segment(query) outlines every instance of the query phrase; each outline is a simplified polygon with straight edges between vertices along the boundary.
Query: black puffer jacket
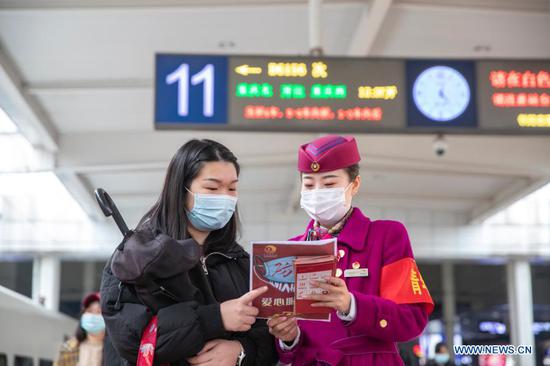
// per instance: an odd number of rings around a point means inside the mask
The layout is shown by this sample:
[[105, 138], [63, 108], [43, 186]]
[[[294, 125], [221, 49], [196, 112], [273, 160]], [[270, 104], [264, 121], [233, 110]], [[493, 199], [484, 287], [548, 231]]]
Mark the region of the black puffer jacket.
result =
[[[173, 366], [181, 366], [188, 365], [186, 359], [197, 354], [208, 340], [219, 339], [239, 340], [244, 347], [246, 356], [242, 365], [251, 366], [264, 366], [276, 363], [274, 341], [269, 332], [265, 321], [257, 320], [249, 332], [228, 332], [224, 329], [220, 311], [220, 303], [241, 296], [249, 290], [249, 256], [239, 244], [235, 243], [220, 252], [208, 253], [189, 273], [192, 282], [200, 291], [201, 300], [179, 303], [161, 308], [158, 312], [158, 324], [157, 347], [155, 353], [155, 365], [168, 362]], [[132, 286], [123, 284], [111, 273], [110, 261], [104, 268], [101, 287], [101, 306], [107, 329], [107, 337], [104, 358], [106, 366], [127, 365], [135, 365], [142, 332], [153, 315], [151, 311], [139, 301]]]

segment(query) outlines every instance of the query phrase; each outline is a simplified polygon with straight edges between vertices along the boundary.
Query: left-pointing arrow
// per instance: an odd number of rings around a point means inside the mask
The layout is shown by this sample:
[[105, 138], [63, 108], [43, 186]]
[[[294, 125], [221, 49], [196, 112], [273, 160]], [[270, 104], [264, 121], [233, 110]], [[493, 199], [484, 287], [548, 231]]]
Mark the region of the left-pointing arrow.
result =
[[262, 68], [260, 67], [253, 67], [246, 64], [245, 64], [238, 66], [235, 68], [235, 72], [244, 76], [248, 76], [250, 74], [261, 74], [262, 72]]

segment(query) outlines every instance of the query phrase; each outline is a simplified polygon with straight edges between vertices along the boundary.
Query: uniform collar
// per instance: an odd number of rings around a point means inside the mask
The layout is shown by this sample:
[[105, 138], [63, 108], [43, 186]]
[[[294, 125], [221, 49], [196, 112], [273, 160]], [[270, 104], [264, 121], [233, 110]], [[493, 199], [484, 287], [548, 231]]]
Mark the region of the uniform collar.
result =
[[[353, 208], [353, 211], [337, 237], [339, 242], [347, 245], [355, 251], [362, 251], [366, 243], [366, 238], [371, 221], [368, 217], [364, 216], [359, 208]], [[306, 240], [309, 230], [313, 228], [314, 222], [312, 219], [308, 225], [305, 234], [292, 239], [293, 240]]]
[[338, 242], [346, 244], [351, 248], [356, 251], [362, 251], [366, 243], [366, 238], [369, 228], [371, 222], [369, 218], [363, 215], [363, 214], [359, 208], [354, 208], [351, 215], [340, 232], [338, 236]]

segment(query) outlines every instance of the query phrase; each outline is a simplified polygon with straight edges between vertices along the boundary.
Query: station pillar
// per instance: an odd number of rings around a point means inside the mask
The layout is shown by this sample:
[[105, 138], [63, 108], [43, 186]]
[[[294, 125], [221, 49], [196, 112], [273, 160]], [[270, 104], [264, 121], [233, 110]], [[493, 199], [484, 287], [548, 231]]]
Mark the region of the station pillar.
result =
[[96, 271], [95, 263], [90, 261], [84, 261], [83, 264], [83, 296], [85, 296], [89, 293], [94, 292], [100, 290], [96, 286], [95, 281], [96, 275], [95, 271]]
[[35, 257], [33, 264], [32, 294], [33, 300], [43, 305], [48, 309], [55, 311], [59, 311], [60, 293], [61, 269], [61, 262], [59, 258], [53, 256]]
[[533, 333], [533, 308], [532, 287], [531, 270], [528, 258], [511, 258], [507, 264], [507, 287], [509, 307], [509, 314], [510, 328], [509, 332], [511, 340], [511, 344], [515, 346], [522, 345], [532, 346], [533, 352], [531, 355], [521, 355], [515, 356], [515, 364], [519, 366], [535, 366], [535, 341]]
[[443, 315], [445, 327], [445, 333], [446, 343], [451, 354], [454, 355], [454, 334], [456, 311], [456, 297], [454, 273], [454, 266], [452, 262], [444, 262], [442, 265], [443, 298]]

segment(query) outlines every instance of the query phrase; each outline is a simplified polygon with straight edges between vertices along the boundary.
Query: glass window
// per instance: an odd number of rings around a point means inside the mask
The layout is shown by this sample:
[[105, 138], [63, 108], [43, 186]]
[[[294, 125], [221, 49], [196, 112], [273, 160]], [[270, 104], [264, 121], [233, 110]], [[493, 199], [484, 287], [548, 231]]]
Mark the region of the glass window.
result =
[[14, 366], [34, 366], [34, 362], [32, 358], [31, 357], [23, 356], [15, 356]]

